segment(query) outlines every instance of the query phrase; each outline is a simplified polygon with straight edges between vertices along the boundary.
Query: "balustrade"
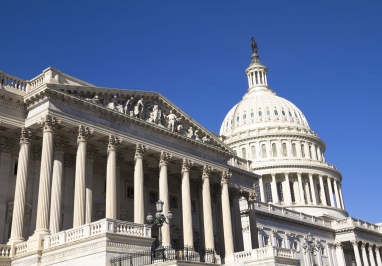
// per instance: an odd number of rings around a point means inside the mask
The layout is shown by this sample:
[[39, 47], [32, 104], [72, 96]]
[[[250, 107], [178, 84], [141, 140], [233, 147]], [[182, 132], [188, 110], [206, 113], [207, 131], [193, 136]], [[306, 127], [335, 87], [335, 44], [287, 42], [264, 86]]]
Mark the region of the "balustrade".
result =
[[22, 91], [26, 91], [26, 89], [28, 82], [19, 78], [13, 76], [2, 72], [0, 72], [0, 82], [2, 86], [6, 86], [11, 87], [18, 90]]

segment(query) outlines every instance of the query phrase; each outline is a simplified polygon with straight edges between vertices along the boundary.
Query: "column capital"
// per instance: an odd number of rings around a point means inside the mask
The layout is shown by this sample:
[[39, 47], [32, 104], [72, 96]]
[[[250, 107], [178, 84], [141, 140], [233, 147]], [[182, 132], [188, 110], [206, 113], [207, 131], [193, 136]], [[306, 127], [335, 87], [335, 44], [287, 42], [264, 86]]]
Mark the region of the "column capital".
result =
[[208, 165], [204, 165], [203, 168], [202, 178], [209, 178], [212, 172], [213, 172], [213, 168], [212, 167]]
[[372, 252], [373, 248], [373, 245], [371, 244], [369, 244], [368, 248], [369, 252]]
[[65, 154], [64, 157], [65, 168], [66, 167], [75, 169], [74, 168], [76, 159], [75, 156], [69, 154]]
[[0, 138], [0, 144], [1, 152], [7, 153], [10, 154], [12, 153], [12, 150], [15, 143], [15, 141], [5, 138]]
[[335, 242], [335, 245], [336, 249], [342, 249], [343, 247], [343, 246], [342, 242]]
[[44, 132], [51, 132], [54, 130], [52, 129], [57, 129], [58, 125], [61, 121], [61, 119], [59, 119], [50, 115], [46, 115], [40, 118], [42, 119], [38, 122], [38, 123], [43, 131]]
[[324, 176], [322, 174], [318, 174], [318, 177], [321, 178]]
[[17, 131], [17, 135], [20, 139], [20, 145], [25, 144], [29, 144], [29, 140], [35, 137], [35, 131], [34, 133], [31, 129], [24, 127], [23, 127], [19, 130], [21, 131]]
[[258, 198], [257, 192], [256, 194], [255, 190], [254, 190], [250, 192], [249, 191], [247, 200], [248, 202], [252, 202], [256, 201], [257, 197]]
[[240, 197], [242, 195], [242, 191], [240, 189], [236, 188], [229, 188], [229, 194], [231, 199], [232, 197], [232, 199]]
[[301, 177], [302, 176], [302, 172], [297, 172], [297, 176]]
[[98, 149], [91, 145], [87, 145], [87, 159], [92, 159], [90, 160], [94, 159], [94, 158], [97, 154], [98, 153]]
[[292, 235], [290, 232], [285, 232], [285, 235], [288, 240], [289, 240]]
[[361, 249], [365, 249], [367, 243], [363, 242], [361, 242]]
[[376, 251], [379, 251], [381, 246], [382, 245], [377, 245], [376, 243], [375, 247]]
[[114, 152], [120, 144], [121, 144], [122, 140], [121, 138], [114, 135], [110, 134], [108, 140], [108, 146], [107, 150], [109, 151], [113, 150]]
[[262, 232], [264, 228], [262, 226], [258, 226], [257, 228], [258, 232], [258, 234], [262, 234]]
[[136, 146], [135, 155], [134, 159], [138, 159], [136, 158], [142, 159], [144, 154], [148, 150], [147, 146], [139, 143], [137, 143]]
[[278, 232], [278, 230], [273, 228], [272, 230], [271, 228], [271, 232], [274, 237]]
[[276, 173], [271, 173], [272, 178], [275, 178], [276, 177]]
[[308, 173], [310, 179], [310, 177], [313, 177], [313, 174], [312, 173]]
[[289, 177], [289, 173], [287, 172], [285, 172], [284, 175], [285, 177]]
[[182, 173], [185, 172], [189, 172], [190, 169], [193, 165], [193, 161], [192, 161], [188, 159], [184, 158], [182, 161], [182, 167], [181, 171]]
[[55, 151], [59, 151], [64, 152], [65, 149], [68, 148], [69, 145], [68, 144], [69, 142], [64, 138], [60, 136], [56, 136], [54, 139], [54, 145]]
[[220, 175], [221, 183], [224, 184], [228, 184], [228, 182], [232, 175], [231, 171], [227, 170], [225, 170], [221, 172], [221, 177]]
[[172, 157], [172, 154], [171, 154], [167, 152], [162, 151], [160, 154], [159, 161], [159, 166], [166, 166]]
[[354, 240], [352, 240], [350, 241], [353, 246], [358, 246], [358, 245], [360, 241], [356, 239]]
[[87, 126], [79, 125], [80, 126], [76, 127], [74, 131], [77, 136], [77, 142], [86, 142], [92, 135], [94, 131], [94, 129]]

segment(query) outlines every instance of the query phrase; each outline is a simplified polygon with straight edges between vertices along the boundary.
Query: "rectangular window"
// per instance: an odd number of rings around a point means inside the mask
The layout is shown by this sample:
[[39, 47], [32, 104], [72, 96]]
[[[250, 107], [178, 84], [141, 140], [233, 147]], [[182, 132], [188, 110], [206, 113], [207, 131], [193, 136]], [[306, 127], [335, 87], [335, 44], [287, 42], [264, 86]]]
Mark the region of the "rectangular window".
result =
[[262, 158], [267, 158], [266, 147], [266, 145], [264, 144], [261, 145]]
[[158, 199], [158, 193], [155, 191], [149, 191], [149, 203], [151, 203], [155, 204], [155, 203]]
[[252, 159], [253, 160], [257, 159], [256, 158], [256, 148], [257, 147], [253, 146], [251, 147]]
[[125, 185], [125, 199], [134, 199], [134, 188], [131, 186], [126, 182]]
[[171, 208], [178, 208], [178, 198], [175, 196], [171, 196], [170, 194], [169, 199], [169, 204]]
[[196, 201], [195, 200], [191, 200], [191, 211], [194, 213], [196, 213]]

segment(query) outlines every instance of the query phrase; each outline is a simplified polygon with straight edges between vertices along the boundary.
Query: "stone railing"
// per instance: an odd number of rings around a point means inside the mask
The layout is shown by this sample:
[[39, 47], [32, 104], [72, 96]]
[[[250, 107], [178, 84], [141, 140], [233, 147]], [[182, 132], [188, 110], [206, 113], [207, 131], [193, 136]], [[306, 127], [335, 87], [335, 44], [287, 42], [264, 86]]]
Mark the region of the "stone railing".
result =
[[259, 211], [276, 214], [296, 220], [300, 220], [306, 222], [317, 225], [321, 225], [327, 227], [331, 227], [332, 223], [331, 221], [326, 219], [310, 215], [300, 212], [295, 211], [282, 207], [271, 204], [269, 204], [261, 202], [256, 202], [255, 207], [256, 210]]
[[256, 260], [275, 257], [288, 258], [292, 259], [295, 257], [294, 250], [290, 249], [276, 247], [270, 246], [271, 247], [267, 247], [256, 249], [255, 249], [248, 251], [234, 253], [234, 262], [243, 262], [252, 260]]
[[28, 81], [18, 78], [0, 71], [0, 82], [1, 86], [5, 86], [10, 87], [16, 90], [23, 91], [27, 91]]
[[11, 247], [12, 246], [8, 245], [0, 244], [0, 258], [8, 258], [10, 257]]
[[15, 247], [15, 253], [14, 253], [16, 256], [19, 255], [26, 253], [27, 253], [28, 249], [28, 244], [27, 242], [23, 242], [19, 244], [16, 244]]
[[348, 218], [340, 220], [337, 220], [332, 222], [332, 226], [333, 228], [338, 230], [351, 227], [355, 227], [357, 228], [369, 230], [375, 232], [382, 233], [382, 227], [374, 224], [350, 217], [348, 217]]
[[116, 234], [134, 236], [151, 238], [151, 229], [149, 226], [142, 224], [137, 224], [130, 222], [108, 219], [106, 218], [101, 220], [72, 229], [67, 230], [51, 235], [44, 237], [44, 249], [53, 247], [61, 245], [83, 239], [88, 237], [102, 234], [107, 233], [112, 233]]
[[43, 73], [38, 76], [34, 78], [30, 81], [30, 86], [31, 90], [35, 89], [36, 88], [42, 84], [44, 83], [45, 79], [45, 73]]
[[249, 171], [251, 170], [252, 162], [252, 161], [240, 158], [241, 157], [235, 156], [228, 161], [228, 165], [229, 165], [243, 169]]

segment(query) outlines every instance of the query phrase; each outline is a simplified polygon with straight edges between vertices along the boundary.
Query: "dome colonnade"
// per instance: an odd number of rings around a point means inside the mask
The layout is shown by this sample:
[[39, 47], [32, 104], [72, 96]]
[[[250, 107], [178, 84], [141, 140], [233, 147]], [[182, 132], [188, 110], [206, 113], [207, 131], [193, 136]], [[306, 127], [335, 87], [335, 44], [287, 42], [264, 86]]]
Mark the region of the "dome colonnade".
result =
[[341, 187], [342, 176], [336, 167], [326, 162], [324, 153], [327, 146], [310, 127], [303, 113], [291, 102], [276, 95], [274, 91], [269, 88], [267, 80], [267, 68], [260, 62], [256, 47], [251, 57], [251, 65], [245, 70], [248, 80], [248, 89], [242, 100], [229, 111], [222, 123], [220, 133], [225, 143], [229, 145], [241, 158], [252, 161], [252, 168], [254, 172], [263, 176], [255, 186], [259, 201], [281, 205], [296, 210], [319, 216], [323, 215], [336, 218], [347, 218]]

